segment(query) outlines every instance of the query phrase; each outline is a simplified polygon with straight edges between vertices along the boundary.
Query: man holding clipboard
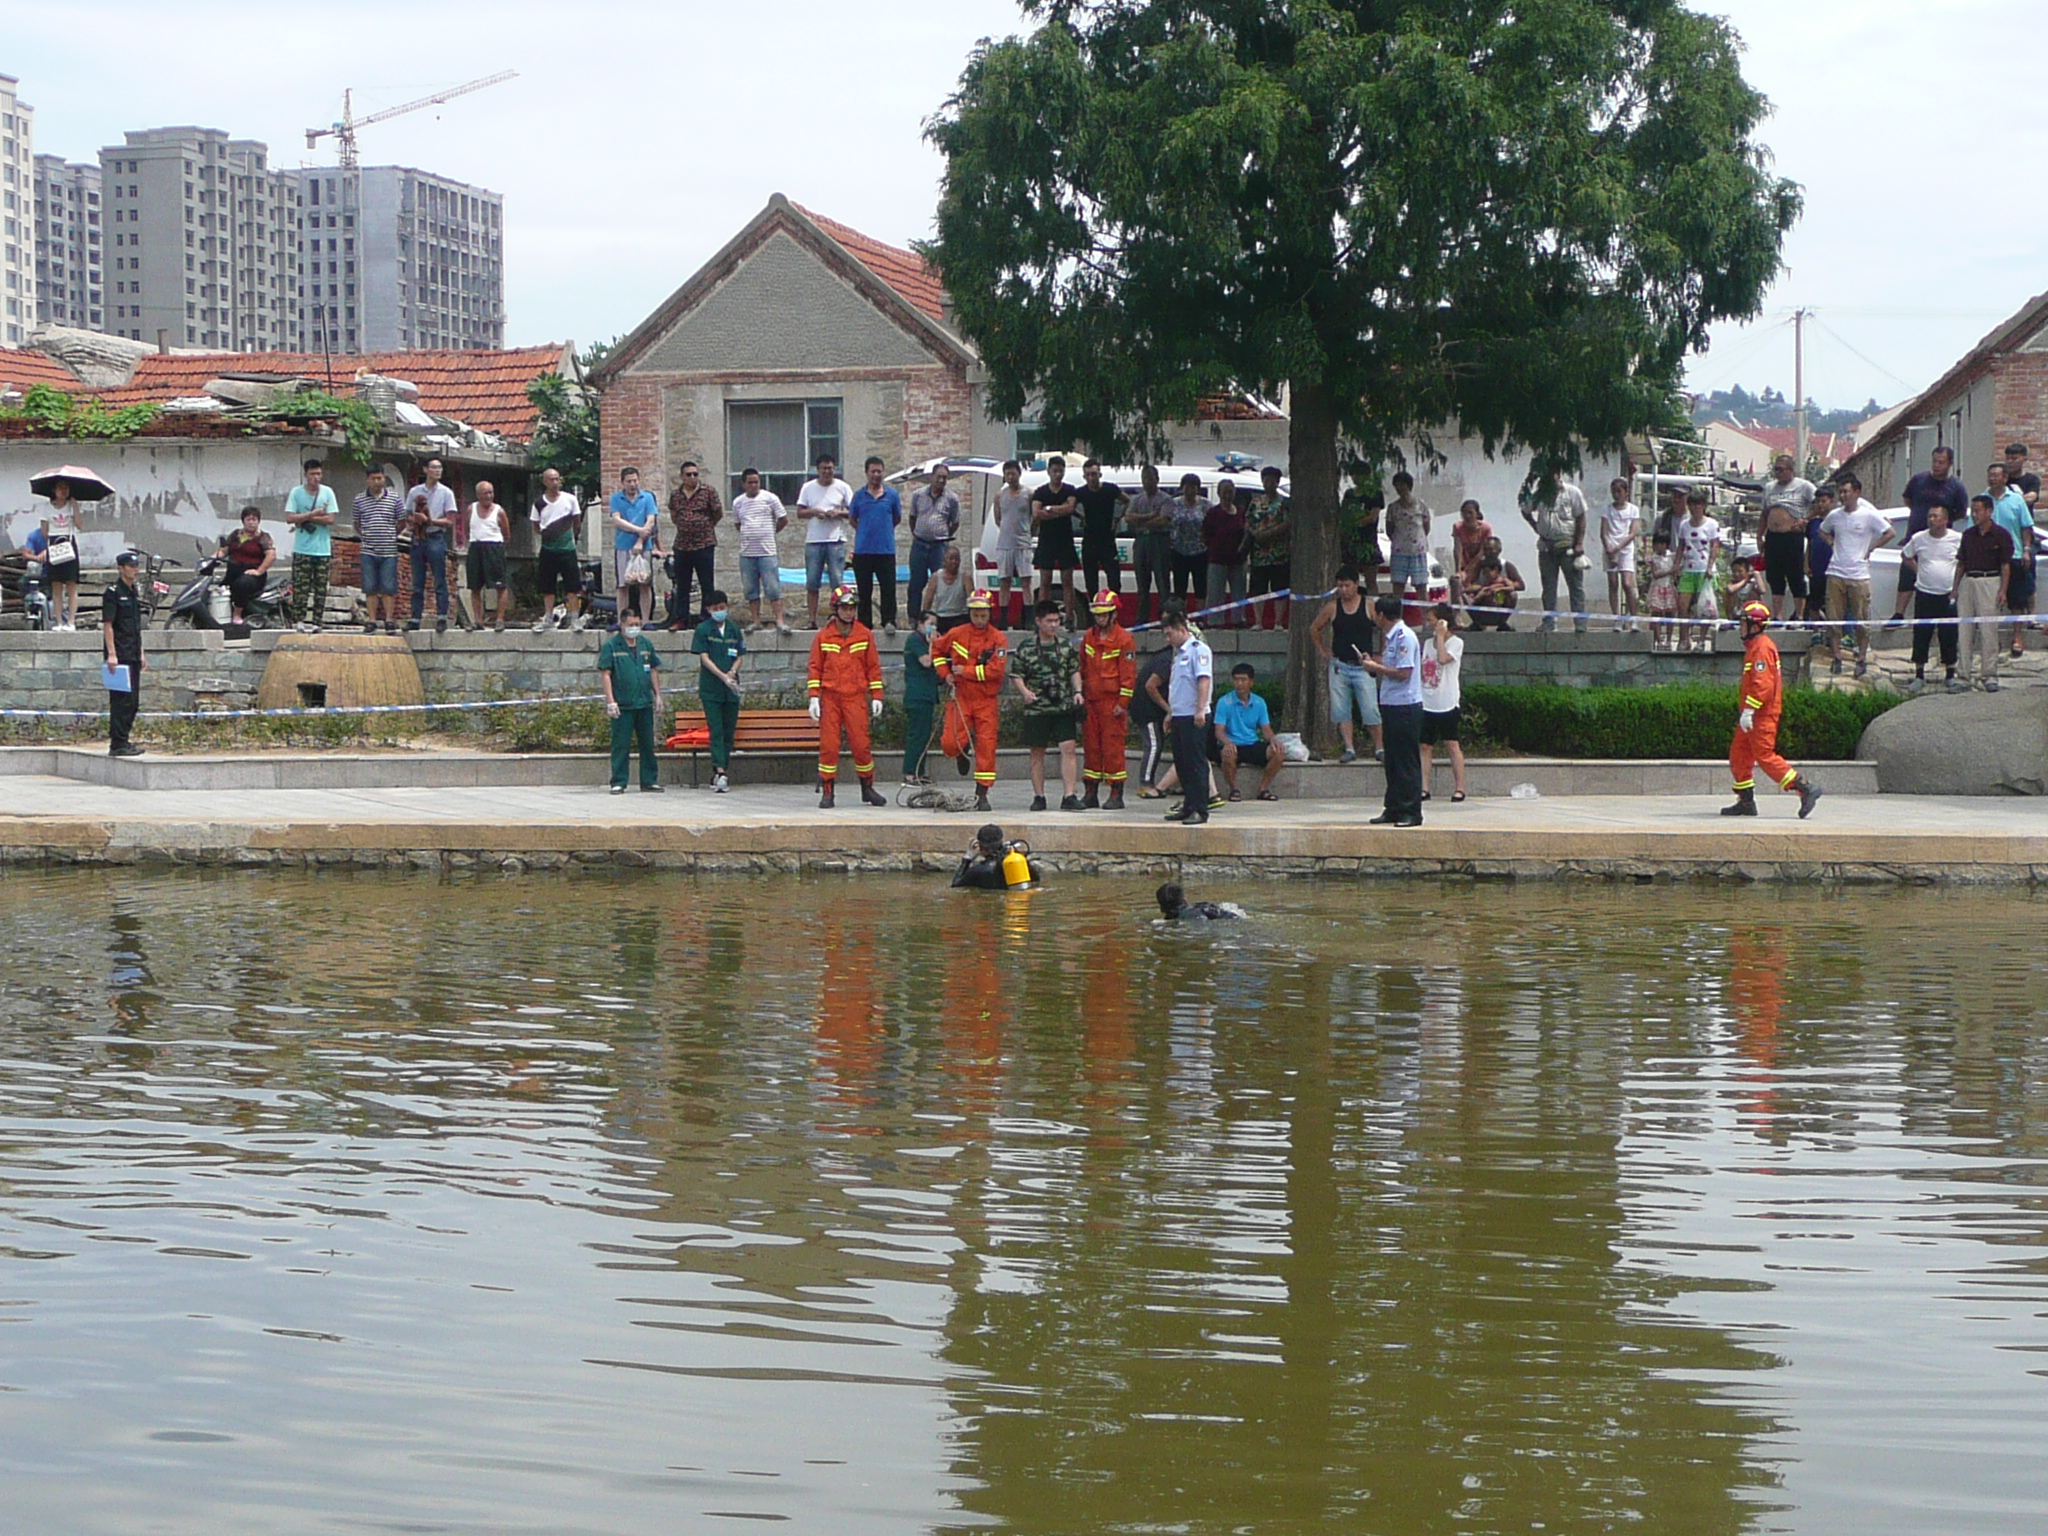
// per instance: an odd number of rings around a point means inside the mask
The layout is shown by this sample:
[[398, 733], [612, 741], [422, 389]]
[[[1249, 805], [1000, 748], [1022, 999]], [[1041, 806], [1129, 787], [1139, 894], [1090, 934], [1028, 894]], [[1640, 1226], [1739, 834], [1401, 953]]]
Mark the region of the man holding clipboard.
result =
[[144, 614], [138, 586], [138, 558], [133, 551], [124, 551], [116, 557], [118, 580], [103, 593], [104, 679], [109, 690], [110, 756], [137, 757], [145, 750], [131, 742], [130, 735], [139, 707], [140, 676], [144, 668], [143, 639]]

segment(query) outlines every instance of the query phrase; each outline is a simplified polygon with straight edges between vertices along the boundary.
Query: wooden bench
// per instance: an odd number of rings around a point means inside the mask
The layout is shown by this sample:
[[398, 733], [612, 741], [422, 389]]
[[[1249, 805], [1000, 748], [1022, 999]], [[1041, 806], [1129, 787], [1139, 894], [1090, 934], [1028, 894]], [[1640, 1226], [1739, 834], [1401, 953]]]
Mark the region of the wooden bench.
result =
[[[815, 754], [819, 744], [819, 726], [811, 720], [807, 709], [770, 709], [752, 710], [742, 707], [737, 719], [733, 745], [735, 751], [768, 752], [800, 751]], [[711, 748], [708, 721], [705, 713], [677, 710], [674, 719], [674, 732], [665, 743], [666, 750], [690, 755], [693, 787], [698, 785], [699, 761]]]

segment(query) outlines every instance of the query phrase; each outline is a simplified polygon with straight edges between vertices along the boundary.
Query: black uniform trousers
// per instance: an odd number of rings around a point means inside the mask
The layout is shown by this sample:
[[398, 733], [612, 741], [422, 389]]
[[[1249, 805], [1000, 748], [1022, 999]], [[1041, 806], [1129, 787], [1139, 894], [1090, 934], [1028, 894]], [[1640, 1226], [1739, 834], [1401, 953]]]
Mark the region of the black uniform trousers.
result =
[[1420, 819], [1422, 812], [1422, 785], [1420, 743], [1423, 709], [1420, 703], [1392, 705], [1381, 703], [1385, 760], [1385, 814], [1398, 821]]

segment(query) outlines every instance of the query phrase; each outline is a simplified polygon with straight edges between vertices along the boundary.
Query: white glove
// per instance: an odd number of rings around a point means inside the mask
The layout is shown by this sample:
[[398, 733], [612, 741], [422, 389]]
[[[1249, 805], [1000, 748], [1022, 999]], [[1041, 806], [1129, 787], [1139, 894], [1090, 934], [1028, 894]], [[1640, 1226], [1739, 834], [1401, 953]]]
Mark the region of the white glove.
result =
[[871, 701], [871, 717], [878, 719], [883, 711], [883, 701], [877, 697]]
[[620, 707], [615, 701], [607, 702], [607, 713], [610, 718], [616, 720], [620, 715]]
[[821, 721], [821, 703], [818, 698], [812, 697], [809, 702], [808, 707], [809, 718], [815, 723]]
[[1739, 718], [1739, 729], [1744, 732], [1752, 731], [1755, 721], [1755, 711], [1747, 708], [1741, 711]]

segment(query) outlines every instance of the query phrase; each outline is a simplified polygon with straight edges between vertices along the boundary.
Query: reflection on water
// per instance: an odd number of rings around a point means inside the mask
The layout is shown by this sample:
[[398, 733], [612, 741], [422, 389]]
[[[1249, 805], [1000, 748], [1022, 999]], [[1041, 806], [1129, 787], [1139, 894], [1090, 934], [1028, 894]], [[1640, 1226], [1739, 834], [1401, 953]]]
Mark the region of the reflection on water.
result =
[[9, 1530], [238, 1533], [301, 1529], [637, 1532], [768, 1521], [820, 1532], [907, 1532], [2037, 1531], [2048, 1517], [2041, 986], [2024, 898], [1290, 885], [1253, 889], [1254, 922], [1177, 933], [1148, 921], [1143, 887], [1090, 881], [1007, 899], [901, 881], [70, 875], [0, 877], [0, 1462]]

